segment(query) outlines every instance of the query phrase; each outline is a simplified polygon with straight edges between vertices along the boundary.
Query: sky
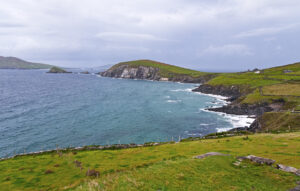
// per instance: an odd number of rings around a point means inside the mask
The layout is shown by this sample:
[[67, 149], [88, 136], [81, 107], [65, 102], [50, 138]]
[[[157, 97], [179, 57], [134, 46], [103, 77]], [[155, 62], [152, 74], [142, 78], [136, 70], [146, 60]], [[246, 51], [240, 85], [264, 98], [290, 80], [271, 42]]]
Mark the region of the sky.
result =
[[57, 65], [67, 67], [78, 67], [85, 68], [117, 63], [123, 61], [142, 59], [149, 59], [184, 67], [208, 71], [241, 71], [256, 68], [264, 68], [292, 63], [300, 61], [300, 0], [83, 0], [0, 0], [0, 56], [13, 56], [30, 61]]

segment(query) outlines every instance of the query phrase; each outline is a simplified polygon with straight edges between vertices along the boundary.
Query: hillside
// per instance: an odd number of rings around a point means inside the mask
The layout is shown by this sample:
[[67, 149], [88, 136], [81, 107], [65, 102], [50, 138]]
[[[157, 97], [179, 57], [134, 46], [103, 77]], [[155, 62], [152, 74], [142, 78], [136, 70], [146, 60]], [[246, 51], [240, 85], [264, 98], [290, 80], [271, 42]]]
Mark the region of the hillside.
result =
[[6, 57], [0, 56], [0, 69], [48, 69], [54, 66], [51, 65], [36, 63], [28, 62], [15, 57]]
[[[300, 62], [288, 65], [259, 70], [245, 72], [235, 73], [220, 74], [195, 90], [205, 93], [219, 94], [231, 97], [233, 102], [228, 106], [222, 108], [210, 109], [212, 110], [235, 114], [256, 115], [258, 119], [253, 125], [253, 128], [260, 131], [276, 131], [289, 128], [292, 128], [296, 130], [300, 130], [300, 103]], [[281, 119], [279, 124], [276, 119]], [[267, 113], [272, 111], [272, 114]]]
[[[236, 156], [245, 156], [250, 154], [275, 160], [275, 163], [300, 168], [299, 150], [300, 146], [300, 132], [296, 133], [274, 134], [260, 134], [214, 139], [201, 139], [197, 141], [186, 141], [178, 143], [166, 143], [159, 146], [150, 146], [117, 150], [113, 148], [104, 150], [80, 150], [54, 151], [50, 153], [22, 156], [0, 161], [0, 187], [5, 190], [78, 190], [176, 190], [220, 190], [287, 190], [295, 187], [300, 177], [293, 174], [276, 169], [274, 166], [260, 165], [247, 161], [237, 162]], [[213, 151], [230, 155], [227, 156], [213, 156], [202, 159], [196, 159], [192, 157]], [[94, 146], [90, 148], [98, 148]]]
[[197, 83], [205, 81], [212, 78], [216, 74], [202, 72], [188, 69], [151, 60], [135, 60], [137, 61], [122, 62], [113, 66], [105, 72], [100, 73], [102, 76], [107, 77], [123, 78], [134, 79], [146, 79], [151, 80], [170, 81], [189, 82], [193, 82]]

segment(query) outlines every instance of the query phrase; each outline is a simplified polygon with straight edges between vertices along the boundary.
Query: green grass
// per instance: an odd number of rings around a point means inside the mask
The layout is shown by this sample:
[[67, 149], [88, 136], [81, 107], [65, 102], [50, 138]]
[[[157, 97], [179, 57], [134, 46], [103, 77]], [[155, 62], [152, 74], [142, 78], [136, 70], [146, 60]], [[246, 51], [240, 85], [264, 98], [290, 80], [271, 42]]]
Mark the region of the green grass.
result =
[[300, 83], [296, 83], [292, 84], [290, 83], [286, 83], [284, 84], [280, 84], [268, 86], [265, 86], [263, 89], [263, 94], [266, 95], [274, 95], [281, 96], [279, 95], [286, 96], [299, 96], [300, 98]]
[[[285, 100], [285, 103], [283, 109], [288, 110], [300, 110], [300, 75], [296, 75], [300, 72], [300, 63], [293, 64], [277, 67], [261, 70], [261, 73], [258, 74], [253, 72], [234, 73], [220, 74], [206, 83], [213, 86], [218, 86], [218, 85], [230, 87], [233, 86], [238, 86], [240, 89], [243, 96], [237, 101], [244, 104], [253, 104], [270, 103], [275, 102], [280, 99]], [[288, 70], [293, 71], [290, 73], [285, 73], [284, 70]]]
[[[246, 168], [237, 167], [232, 165], [235, 156], [242, 156], [251, 154], [274, 159], [279, 163], [300, 168], [300, 131], [295, 133], [275, 134], [264, 134], [248, 135], [250, 139], [244, 139], [241, 136], [221, 139], [211, 139], [173, 144], [168, 144], [157, 146], [117, 150], [87, 151], [81, 151], [76, 153], [68, 152], [64, 153], [60, 156], [54, 152], [54, 153], [32, 156], [23, 156], [8, 160], [0, 161], [0, 189], [5, 190], [63, 190], [69, 188], [83, 190], [92, 185], [99, 185], [109, 189], [137, 190], [150, 189], [175, 190], [179, 187], [183, 187], [187, 190], [196, 190], [200, 185], [204, 188], [212, 188], [217, 190], [223, 187], [227, 189], [232, 188], [238, 190], [251, 190], [253, 186], [257, 185], [256, 190], [267, 190], [278, 185], [278, 190], [286, 190], [295, 186], [296, 176], [263, 166], [258, 168], [255, 164], [246, 164]], [[214, 157], [201, 160], [192, 159], [193, 156], [213, 151], [231, 154], [231, 157]], [[85, 177], [85, 174], [88, 169], [95, 169], [100, 172], [100, 177], [94, 179]], [[82, 170], [74, 165], [75, 160], [82, 162]], [[54, 172], [46, 175], [47, 169]]]
[[[245, 85], [250, 87], [251, 88], [256, 88], [258, 87], [270, 85], [277, 84], [289, 81], [299, 81], [300, 79], [300, 75], [296, 75], [300, 70], [300, 63], [297, 63], [293, 64], [277, 67], [266, 69], [264, 69], [261, 73], [257, 74], [253, 72], [235, 73], [222, 74], [213, 79], [208, 82], [208, 84], [215, 85]], [[291, 73], [284, 73], [284, 70], [289, 70], [294, 71]]]
[[284, 132], [288, 130], [289, 131], [299, 131], [300, 129], [300, 115], [299, 113], [283, 112], [267, 112], [269, 113], [265, 113], [259, 118], [262, 123], [262, 125], [263, 129], [260, 131], [265, 132]]
[[115, 173], [103, 176], [97, 181], [92, 181], [93, 184], [86, 183], [76, 189], [77, 191], [88, 190], [114, 190], [187, 190], [267, 190], [287, 190], [294, 184], [295, 178], [293, 175], [280, 172], [273, 168], [265, 166], [257, 166], [245, 162], [239, 167], [232, 165], [236, 161], [234, 157], [220, 156], [216, 156], [200, 160], [193, 158], [164, 161], [145, 168], [138, 168], [130, 171]]
[[187, 75], [193, 77], [198, 77], [209, 74], [210, 73], [202, 72], [198, 71], [184, 68], [176, 66], [163, 63], [150, 60], [135, 60], [137, 61], [122, 62], [113, 66], [112, 68], [115, 68], [120, 66], [121, 65], [128, 65], [131, 67], [135, 68], [141, 66], [153, 67], [154, 68], [159, 68], [159, 72], [162, 78], [163, 77], [169, 78], [174, 76], [175, 75]]

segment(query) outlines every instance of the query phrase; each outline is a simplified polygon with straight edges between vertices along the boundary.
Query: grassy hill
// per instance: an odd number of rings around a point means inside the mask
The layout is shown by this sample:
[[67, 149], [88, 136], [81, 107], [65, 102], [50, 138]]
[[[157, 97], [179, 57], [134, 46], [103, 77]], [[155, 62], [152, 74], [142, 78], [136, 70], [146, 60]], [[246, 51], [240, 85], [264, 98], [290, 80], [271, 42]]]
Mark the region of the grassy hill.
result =
[[[265, 113], [260, 119], [263, 126], [263, 131], [276, 130], [280, 130], [290, 128], [300, 129], [300, 112], [296, 113], [300, 110], [300, 63], [296, 63], [257, 71], [249, 71], [247, 72], [220, 74], [206, 83], [212, 86], [228, 86], [226, 87], [238, 86], [244, 94], [236, 101], [240, 104], [247, 104], [251, 105], [267, 103], [270, 104], [280, 101], [284, 104], [280, 112]], [[276, 119], [282, 119], [279, 121]]]
[[127, 65], [131, 68], [136, 68], [140, 66], [143, 66], [157, 68], [159, 69], [159, 73], [161, 77], [169, 78], [174, 76], [175, 75], [187, 75], [193, 77], [201, 77], [201, 76], [209, 74], [210, 73], [202, 72], [198, 71], [184, 68], [176, 66], [163, 63], [155, 61], [149, 60], [135, 60], [137, 61], [122, 62], [111, 67], [111, 69], [115, 69], [123, 65]]
[[219, 85], [230, 86], [240, 86], [242, 90], [250, 93], [240, 99], [241, 102], [251, 104], [267, 102], [272, 102], [273, 100], [282, 98], [287, 102], [286, 109], [294, 110], [300, 110], [300, 63], [293, 64], [277, 67], [261, 70], [260, 73], [251, 72], [231, 73], [225, 74], [221, 74], [206, 83], [215, 86]]
[[[196, 141], [189, 141], [177, 143], [169, 143], [158, 146], [153, 146], [116, 150], [106, 150], [55, 152], [44, 154], [18, 157], [11, 159], [0, 161], [0, 187], [4, 190], [108, 190], [206, 190], [287, 190], [296, 186], [296, 182], [300, 178], [293, 174], [284, 172], [269, 166], [254, 164], [246, 161], [238, 166], [234, 165], [237, 156], [245, 156], [250, 154], [273, 159], [278, 163], [300, 168], [300, 132], [280, 134], [259, 134], [217, 139], [204, 139]], [[193, 156], [214, 151], [229, 154], [231, 156], [215, 156], [202, 159], [194, 159]], [[85, 175], [88, 170], [97, 170], [100, 174], [96, 177], [89, 177]]]
[[44, 64], [37, 63], [34, 63], [25, 61], [18, 58], [12, 57], [4, 57], [0, 56], [0, 69], [48, 69], [54, 66], [50, 65]]

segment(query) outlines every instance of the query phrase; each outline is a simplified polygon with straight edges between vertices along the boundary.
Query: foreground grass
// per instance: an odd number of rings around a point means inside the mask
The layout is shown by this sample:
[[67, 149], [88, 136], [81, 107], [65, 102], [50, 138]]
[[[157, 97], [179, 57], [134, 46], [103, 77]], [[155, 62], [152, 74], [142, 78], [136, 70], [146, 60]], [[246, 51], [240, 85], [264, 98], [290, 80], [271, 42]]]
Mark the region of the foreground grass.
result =
[[[252, 190], [253, 186], [258, 190], [267, 190], [273, 187], [273, 190], [283, 190], [294, 187], [297, 177], [266, 166], [258, 167], [252, 164], [244, 163], [245, 168], [232, 165], [234, 161], [234, 157], [252, 154], [259, 156], [273, 159], [279, 163], [300, 168], [300, 132], [295, 133], [275, 134], [261, 134], [251, 135], [248, 139], [244, 137], [235, 137], [220, 139], [213, 139], [155, 146], [120, 150], [111, 150], [83, 151], [75, 153], [69, 152], [60, 155], [56, 153], [31, 156], [24, 156], [2, 161], [0, 161], [0, 188], [3, 190], [52, 190], [79, 189], [83, 190], [91, 188], [96, 189], [100, 188], [110, 190], [146, 190], [150, 189], [161, 190], [175, 190], [180, 187], [189, 190], [196, 190], [210, 188], [214, 190], [220, 190], [224, 188], [231, 190]], [[192, 159], [193, 156], [205, 153], [214, 151], [231, 154], [231, 157], [213, 157], [202, 160]], [[93, 179], [87, 178], [85, 174], [88, 169], [94, 169], [100, 172], [100, 177]], [[81, 161], [81, 168], [75, 166], [74, 160]]]
[[146, 168], [139, 168], [124, 172], [110, 174], [102, 177], [100, 180], [87, 182], [73, 190], [79, 191], [86, 190], [160, 190], [268, 190], [288, 190], [295, 181], [295, 177], [294, 175], [281, 172], [271, 167], [263, 166], [258, 166], [248, 163], [244, 163], [240, 166], [232, 165], [235, 161], [234, 157], [220, 156], [216, 156], [200, 160], [198, 159], [185, 158], [181, 159], [164, 161], [148, 167]]

